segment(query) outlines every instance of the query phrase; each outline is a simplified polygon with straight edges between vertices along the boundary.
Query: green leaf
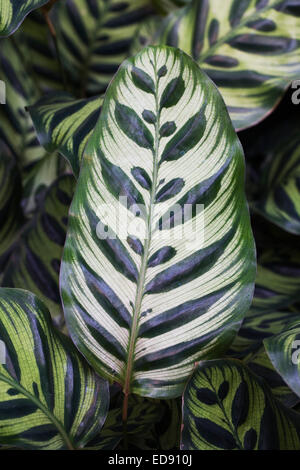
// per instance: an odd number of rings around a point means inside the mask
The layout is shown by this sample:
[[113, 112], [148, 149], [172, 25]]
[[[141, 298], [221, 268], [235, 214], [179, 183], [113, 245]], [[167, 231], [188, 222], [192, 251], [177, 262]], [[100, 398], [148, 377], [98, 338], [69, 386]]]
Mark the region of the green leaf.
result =
[[155, 7], [159, 13], [165, 14], [182, 7], [185, 6], [191, 2], [191, 0], [152, 0]]
[[157, 44], [165, 44], [179, 48], [192, 56], [220, 89], [236, 129], [240, 130], [255, 124], [267, 116], [276, 105], [293, 79], [299, 78], [300, 70], [299, 56], [300, 50], [300, 6], [288, 0], [255, 1], [251, 0], [229, 0], [220, 4], [220, 0], [193, 0], [189, 5], [170, 14], [164, 24]]
[[[124, 63], [107, 91], [98, 123], [88, 143], [70, 214], [69, 225], [61, 272], [61, 291], [68, 328], [76, 345], [98, 372], [122, 385], [126, 394], [130, 392], [150, 397], [174, 397], [180, 395], [195, 362], [201, 358], [214, 357], [230, 344], [251, 302], [255, 272], [255, 252], [243, 187], [244, 163], [242, 149], [230, 121], [224, 104], [215, 86], [191, 59], [181, 51], [166, 47], [151, 47]], [[133, 80], [132, 73], [138, 67], [154, 82], [155, 94], [146, 91]], [[176, 128], [174, 135], [160, 137], [160, 129], [165, 123], [174, 121]], [[144, 110], [152, 111], [156, 119], [155, 125], [144, 119]], [[178, 85], [173, 96], [169, 93], [171, 84]], [[187, 208], [191, 211], [183, 221], [182, 214]], [[133, 228], [138, 222], [140, 230]]]
[[[275, 397], [279, 399], [283, 404], [289, 408], [294, 407], [300, 400], [286, 384], [280, 375], [274, 367], [267, 354], [264, 345], [259, 350], [245, 359], [246, 364], [250, 369], [253, 372], [258, 376], [264, 379], [272, 391]], [[265, 336], [268, 338], [268, 335]]]
[[[127, 428], [128, 438], [134, 442], [138, 437], [140, 435], [144, 435], [150, 427], [159, 422], [165, 410], [164, 404], [158, 401], [152, 401], [133, 395], [129, 398]], [[111, 450], [117, 447], [124, 435], [124, 429], [122, 419], [122, 403], [120, 399], [113, 408], [109, 411], [104, 425], [99, 435], [87, 444], [87, 448], [95, 450]]]
[[60, 265], [66, 234], [68, 219], [68, 212], [75, 187], [74, 178], [70, 175], [65, 175], [56, 180], [49, 188], [40, 204], [38, 211], [23, 229], [13, 248], [13, 251], [6, 267], [2, 283], [2, 287], [14, 287], [29, 290], [38, 296], [48, 307], [57, 325], [62, 326], [63, 318], [58, 283]]
[[1, 219], [0, 234], [0, 281], [1, 279], [1, 275], [11, 248], [16, 238], [23, 219], [20, 207], [21, 197], [21, 179], [19, 171], [15, 161], [4, 148], [0, 148], [0, 215]]
[[300, 397], [300, 359], [299, 355], [300, 347], [300, 333], [299, 320], [296, 320], [287, 327], [285, 331], [281, 332], [280, 334], [264, 340], [264, 345], [272, 363], [283, 379], [294, 392]]
[[94, 97], [89, 99], [75, 100], [70, 94], [54, 92], [44, 97], [28, 109], [32, 119], [40, 142], [48, 152], [53, 152], [57, 150], [68, 160], [72, 168], [75, 177], [79, 177], [80, 166], [86, 144], [95, 126], [99, 116], [103, 99], [102, 97]]
[[43, 157], [24, 168], [22, 173], [23, 187], [23, 191], [22, 204], [24, 213], [30, 217], [37, 211], [40, 203], [43, 199], [47, 190], [55, 182], [58, 177], [66, 172], [66, 162], [61, 158], [57, 152], [49, 154], [46, 151]]
[[142, 48], [146, 47], [153, 43], [155, 37], [159, 36], [159, 29], [162, 23], [162, 17], [155, 15], [156, 16], [151, 16], [145, 20], [141, 22], [137, 30], [133, 39], [132, 40], [128, 56], [132, 56], [140, 52]]
[[196, 369], [185, 390], [183, 402], [183, 415], [182, 450], [300, 450], [300, 415], [282, 405], [272, 394], [266, 384], [257, 377], [245, 366], [241, 362], [234, 360], [217, 360], [215, 361], [203, 361]]
[[0, 36], [7, 36], [15, 32], [15, 31], [20, 25], [26, 16], [33, 10], [42, 6], [46, 4], [50, 0], [0, 0]]
[[255, 311], [253, 306], [247, 313], [243, 322], [242, 326], [229, 350], [228, 354], [235, 355], [240, 358], [248, 354], [257, 352], [262, 347], [263, 340], [277, 334], [281, 333], [292, 320], [297, 318], [298, 313], [289, 311]]
[[26, 69], [23, 57], [15, 43], [10, 38], [1, 41], [0, 58], [0, 80], [4, 81], [6, 88], [6, 105], [0, 105], [0, 141], [3, 141], [10, 151], [17, 159], [21, 167], [23, 167], [43, 157], [45, 153], [38, 141], [36, 135], [30, 116], [25, 110], [26, 106], [35, 101], [39, 98], [39, 92], [33, 79]]
[[81, 357], [70, 340], [53, 328], [48, 310], [36, 296], [23, 290], [1, 288], [0, 293], [0, 339], [5, 345], [5, 363], [0, 365], [0, 443], [36, 450], [41, 449], [51, 450], [81, 448], [100, 431], [107, 414], [109, 399], [107, 382], [97, 376]]
[[62, 2], [57, 2], [52, 9], [51, 13], [58, 37], [59, 47], [63, 65], [69, 72], [71, 81], [76, 84], [79, 96], [92, 95], [103, 93], [119, 66], [126, 57], [140, 21], [148, 17], [152, 11], [149, 0], [140, 0], [119, 2], [121, 0], [96, 0], [92, 2], [85, 0], [66, 0]]
[[28, 71], [27, 73], [35, 79], [37, 87], [44, 93], [49, 92], [49, 90], [62, 90], [64, 86], [62, 74], [57, 53], [44, 16], [40, 10], [35, 10], [27, 17], [15, 35], [14, 38], [23, 56], [24, 62]]
[[272, 222], [287, 231], [296, 235], [300, 235], [300, 192], [299, 188], [300, 174], [300, 144], [299, 129], [300, 119], [284, 133], [276, 129], [280, 136], [279, 142], [273, 143], [266, 147], [265, 151], [268, 155], [268, 162], [265, 167], [261, 185], [262, 189], [259, 200], [252, 206], [255, 210]]

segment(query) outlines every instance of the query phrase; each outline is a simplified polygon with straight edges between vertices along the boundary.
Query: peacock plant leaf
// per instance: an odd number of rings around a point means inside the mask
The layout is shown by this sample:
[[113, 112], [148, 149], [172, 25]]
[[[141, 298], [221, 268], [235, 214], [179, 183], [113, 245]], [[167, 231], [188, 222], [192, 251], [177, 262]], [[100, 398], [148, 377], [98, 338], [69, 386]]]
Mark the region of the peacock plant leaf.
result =
[[50, 0], [0, 0], [0, 36], [8, 36], [15, 32], [20, 25], [28, 14], [32, 11], [46, 4]]
[[263, 340], [280, 333], [285, 329], [290, 322], [296, 319], [299, 313], [286, 310], [287, 311], [272, 311], [268, 310], [264, 311], [255, 311], [254, 308], [251, 308], [246, 314], [242, 325], [228, 352], [229, 355], [234, 357], [241, 358], [246, 356], [250, 353], [255, 353], [263, 346]]
[[297, 319], [288, 326], [285, 331], [284, 331], [279, 334], [264, 340], [264, 344], [267, 352], [272, 363], [283, 379], [294, 392], [300, 397], [300, 331], [299, 320]]
[[21, 178], [19, 170], [14, 159], [5, 148], [0, 147], [0, 282], [2, 275], [2, 271], [6, 263], [14, 241], [16, 239], [23, 220], [22, 212], [20, 208], [21, 196]]
[[300, 52], [300, 5], [298, 1], [288, 0], [230, 0], [221, 2], [220, 0], [193, 0], [185, 8], [172, 12], [165, 21], [158, 43], [178, 47], [193, 57], [220, 89], [236, 129], [240, 130], [253, 125], [265, 118], [277, 104], [293, 79], [299, 78], [300, 70], [299, 56]]
[[[129, 399], [127, 429], [128, 438], [134, 440], [140, 435], [144, 435], [149, 429], [154, 427], [155, 424], [159, 422], [164, 414], [166, 406], [164, 402], [156, 401], [143, 398], [133, 394]], [[113, 407], [108, 413], [107, 418], [101, 431], [100, 434], [87, 444], [87, 449], [96, 450], [111, 450], [117, 447], [124, 435], [124, 429], [122, 419], [122, 403], [117, 403], [117, 406]]]
[[295, 450], [300, 448], [300, 415], [281, 404], [272, 394], [266, 383], [253, 374], [248, 367], [236, 360], [226, 360], [204, 361], [197, 367], [185, 390], [183, 401], [183, 413], [182, 450]]
[[61, 302], [59, 291], [59, 273], [61, 260], [66, 234], [69, 208], [75, 188], [75, 181], [72, 175], [64, 175], [57, 179], [50, 187], [45, 194], [36, 213], [30, 221], [25, 225], [14, 244], [13, 250], [4, 272], [2, 287], [14, 287], [28, 290], [37, 295], [47, 306], [57, 326], [62, 326], [63, 322]]
[[[270, 360], [264, 346], [262, 345], [259, 350], [245, 358], [244, 361], [247, 365], [251, 371], [261, 378], [263, 378], [269, 386], [274, 396], [280, 400], [286, 407], [290, 408], [294, 407], [298, 402], [299, 404], [300, 399], [291, 389], [284, 381], [280, 374], [279, 374]], [[265, 336], [268, 338], [268, 335]]]
[[54, 92], [44, 97], [28, 109], [32, 119], [40, 142], [48, 152], [53, 152], [57, 150], [68, 160], [72, 168], [75, 177], [79, 177], [80, 166], [86, 144], [95, 126], [99, 116], [103, 99], [102, 97], [94, 97], [87, 99], [75, 100], [70, 94]]
[[216, 87], [191, 58], [181, 51], [167, 47], [149, 47], [122, 65], [107, 91], [96, 128], [88, 143], [70, 214], [68, 231], [61, 270], [60, 283], [66, 321], [75, 344], [97, 371], [122, 385], [126, 397], [130, 392], [145, 396], [167, 398], [179, 396], [196, 360], [214, 357], [231, 343], [251, 302], [256, 269], [254, 244], [244, 192], [244, 160], [241, 146], [232, 126], [226, 107]]
[[260, 198], [253, 206], [253, 209], [266, 218], [283, 229], [293, 234], [300, 235], [300, 141], [299, 130], [300, 118], [298, 121], [283, 134], [279, 130], [281, 138], [279, 141], [270, 145], [265, 150], [268, 155], [268, 162], [265, 167], [264, 175], [262, 178]]
[[49, 92], [49, 90], [63, 90], [64, 82], [57, 53], [44, 15], [40, 10], [35, 10], [27, 17], [17, 32], [14, 37], [23, 56], [24, 62], [28, 70], [28, 74], [35, 78], [36, 84], [43, 93]]
[[5, 83], [6, 97], [6, 103], [0, 106], [0, 139], [17, 159], [21, 167], [23, 167], [43, 157], [45, 153], [43, 148], [39, 145], [30, 116], [25, 110], [26, 106], [36, 101], [39, 97], [39, 91], [35, 84], [33, 77], [28, 75], [23, 58], [17, 45], [10, 39], [1, 40], [0, 57], [0, 79]]
[[164, 14], [170, 13], [172, 11], [185, 6], [191, 2], [191, 0], [152, 0], [154, 6], [157, 10], [159, 13]]
[[23, 290], [0, 288], [0, 337], [5, 353], [0, 365], [0, 444], [37, 450], [41, 449], [52, 450], [81, 448], [100, 431], [107, 415], [109, 399], [108, 383], [97, 375], [79, 354], [70, 340], [53, 328], [49, 312], [43, 303], [34, 295]]
[[119, 1], [121, 0], [96, 0], [92, 2], [88, 0], [66, 0], [62, 2], [57, 2], [51, 12], [59, 43], [59, 49], [64, 67], [69, 70], [71, 80], [77, 89], [78, 97], [90, 96], [103, 93], [121, 63], [127, 56], [130, 46], [140, 22], [151, 14], [153, 10], [149, 0]]

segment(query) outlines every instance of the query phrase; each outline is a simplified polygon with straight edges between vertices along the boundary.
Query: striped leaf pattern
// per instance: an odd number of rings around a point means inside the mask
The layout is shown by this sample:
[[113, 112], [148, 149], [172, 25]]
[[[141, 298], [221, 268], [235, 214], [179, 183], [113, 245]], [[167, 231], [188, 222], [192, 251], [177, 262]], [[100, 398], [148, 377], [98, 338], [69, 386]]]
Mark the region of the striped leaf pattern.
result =
[[[133, 395], [129, 399], [127, 429], [128, 439], [134, 442], [138, 436], [146, 433], [149, 428], [151, 428], [160, 421], [165, 412], [165, 407], [164, 402], [154, 401], [156, 402]], [[120, 399], [116, 404], [108, 413], [107, 418], [101, 431], [100, 434], [87, 444], [87, 449], [98, 450], [111, 450], [117, 447], [124, 435], [124, 430], [122, 420], [122, 403]]]
[[59, 48], [63, 63], [70, 73], [70, 81], [75, 83], [82, 98], [85, 94], [92, 95], [103, 93], [121, 63], [126, 57], [133, 37], [140, 21], [146, 18], [152, 12], [151, 3], [147, 0], [122, 1], [118, 0], [66, 0], [62, 2], [57, 2], [51, 12], [59, 40]]
[[0, 36], [7, 36], [13, 33], [20, 25], [26, 16], [33, 10], [42, 6], [46, 4], [50, 0], [0, 0]]
[[272, 394], [266, 384], [262, 381], [240, 362], [235, 360], [218, 360], [216, 361], [203, 361], [196, 369], [185, 390], [183, 402], [183, 415], [182, 450], [298, 450], [300, 445], [300, 415], [283, 406]]
[[300, 70], [299, 56], [300, 52], [300, 4], [298, 0], [230, 0], [226, 1], [214, 0], [193, 0], [189, 5], [170, 14], [164, 25], [159, 43], [181, 48], [193, 57], [203, 68], [220, 89], [226, 103], [236, 129], [242, 129], [253, 125], [267, 116], [277, 103], [292, 80], [299, 78]]
[[74, 178], [70, 175], [64, 175], [57, 180], [49, 188], [37, 212], [23, 229], [13, 248], [13, 251], [6, 267], [2, 283], [2, 287], [14, 287], [29, 290], [39, 297], [49, 309], [57, 326], [62, 326], [63, 321], [60, 296], [59, 294], [58, 279], [68, 220], [68, 212], [75, 187]]
[[294, 392], [300, 397], [300, 332], [299, 313], [298, 315], [298, 319], [290, 324], [282, 333], [273, 337], [265, 339], [264, 344], [267, 352], [272, 363], [283, 379]]
[[54, 92], [44, 97], [28, 109], [32, 119], [40, 142], [48, 152], [53, 152], [57, 150], [68, 160], [76, 177], [79, 176], [80, 165], [86, 144], [97, 122], [101, 109], [103, 98], [99, 97], [94, 97], [87, 99], [75, 100], [70, 94]]
[[165, 14], [184, 6], [185, 6], [191, 2], [191, 0], [152, 0], [155, 7], [159, 13]]
[[298, 243], [294, 246], [288, 245], [284, 245], [280, 248], [276, 247], [268, 249], [259, 257], [255, 291], [252, 308], [257, 313], [264, 311], [274, 311], [290, 305], [299, 300], [300, 296], [299, 286], [300, 286], [300, 255]]
[[295, 126], [282, 136], [280, 142], [274, 145], [274, 141], [269, 151], [269, 161], [265, 169], [265, 174], [262, 180], [263, 189], [260, 200], [252, 206], [255, 210], [272, 222], [289, 232], [298, 235], [300, 234], [300, 141], [299, 130], [300, 118]]
[[35, 77], [37, 86], [44, 92], [51, 90], [63, 90], [63, 78], [61, 74], [59, 62], [53, 42], [49, 32], [49, 29], [44, 16], [40, 10], [35, 10], [27, 17], [13, 38], [17, 41], [18, 46], [22, 52], [25, 63], [27, 67], [28, 73]]
[[81, 448], [100, 431], [107, 414], [109, 398], [107, 382], [97, 376], [78, 353], [71, 341], [53, 328], [48, 310], [40, 300], [32, 294], [22, 290], [0, 288], [0, 339], [5, 345], [5, 363], [0, 365], [0, 443], [35, 450], [43, 449], [52, 450]]
[[297, 312], [285, 311], [255, 311], [252, 307], [247, 313], [237, 336], [231, 346], [228, 354], [236, 357], [241, 358], [251, 353], [257, 352], [261, 347], [263, 343], [263, 340], [269, 338], [282, 332], [290, 322], [296, 319], [299, 314]]
[[245, 359], [245, 362], [251, 371], [261, 378], [263, 378], [269, 386], [274, 396], [280, 400], [283, 404], [289, 408], [294, 407], [298, 402], [299, 404], [300, 399], [290, 388], [285, 382], [272, 363], [263, 345], [256, 353]]
[[0, 80], [4, 80], [6, 87], [6, 105], [0, 105], [0, 140], [8, 147], [10, 151], [18, 160], [22, 167], [43, 157], [45, 153], [43, 149], [39, 144], [30, 116], [25, 110], [25, 107], [35, 101], [39, 98], [39, 92], [32, 78], [28, 74], [24, 65], [24, 61], [18, 48], [11, 39], [6, 39], [1, 41], [0, 56]]
[[[61, 272], [61, 290], [68, 327], [75, 344], [95, 368], [107, 377], [122, 384], [124, 392], [155, 397], [174, 397], [180, 394], [195, 362], [203, 357], [211, 357], [226, 348], [233, 338], [251, 301], [255, 274], [255, 252], [243, 186], [244, 163], [242, 149], [229, 119], [225, 105], [214, 85], [192, 60], [181, 51], [166, 47], [150, 47], [124, 63], [107, 91], [98, 123], [88, 144], [70, 214], [69, 225]], [[183, 216], [187, 204], [189, 215]]]
[[4, 148], [0, 149], [0, 280], [1, 282], [2, 271], [6, 263], [9, 252], [16, 237], [22, 221], [22, 216], [20, 208], [21, 196], [21, 178], [14, 158], [9, 155]]

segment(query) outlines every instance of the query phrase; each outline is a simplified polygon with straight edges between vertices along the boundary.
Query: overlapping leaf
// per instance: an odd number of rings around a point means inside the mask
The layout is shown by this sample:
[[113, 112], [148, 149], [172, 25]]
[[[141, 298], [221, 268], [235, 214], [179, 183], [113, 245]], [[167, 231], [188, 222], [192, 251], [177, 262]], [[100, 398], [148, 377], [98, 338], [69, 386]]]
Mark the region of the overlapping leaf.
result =
[[46, 4], [50, 0], [0, 0], [0, 36], [7, 36], [13, 33], [20, 25], [26, 16], [33, 10], [42, 6]]
[[5, 149], [0, 147], [0, 281], [2, 276], [2, 271], [9, 255], [9, 251], [16, 237], [22, 221], [22, 214], [20, 206], [21, 198], [21, 179], [19, 171], [14, 158], [7, 153]]
[[184, 394], [183, 415], [182, 450], [298, 450], [300, 446], [300, 415], [282, 405], [272, 394], [266, 384], [262, 381], [240, 362], [235, 360], [219, 360], [215, 361], [205, 361], [198, 366], [188, 384]]
[[74, 100], [72, 96], [66, 93], [60, 93], [54, 92], [38, 101], [35, 105], [28, 108], [37, 132], [40, 143], [50, 152], [57, 150], [70, 162], [74, 175], [79, 176], [80, 165], [86, 144], [97, 122], [101, 109], [103, 98], [99, 97], [93, 97], [89, 99]]
[[253, 372], [258, 376], [264, 379], [270, 388], [275, 397], [279, 399], [284, 405], [290, 408], [295, 406], [300, 400], [300, 398], [292, 391], [290, 387], [286, 384], [281, 376], [274, 367], [267, 354], [264, 345], [259, 350], [252, 355], [245, 359], [246, 364], [250, 369]]
[[107, 413], [109, 399], [107, 382], [97, 376], [94, 372], [79, 355], [71, 341], [53, 328], [47, 308], [32, 294], [22, 290], [1, 288], [0, 293], [0, 339], [5, 343], [5, 363], [0, 365], [0, 443], [38, 450], [72, 449], [82, 447], [100, 431]]
[[50, 34], [49, 29], [44, 16], [38, 9], [29, 15], [19, 29], [14, 38], [23, 54], [24, 61], [28, 70], [28, 74], [35, 78], [36, 84], [42, 92], [46, 92], [50, 90], [63, 90], [64, 83], [59, 61], [53, 40]]
[[[231, 124], [224, 104], [215, 86], [190, 58], [180, 51], [166, 47], [146, 48], [141, 54], [124, 63], [108, 90], [95, 131], [88, 143], [73, 203], [70, 212], [69, 227], [61, 273], [61, 290], [66, 318], [73, 340], [97, 371], [123, 385], [124, 391], [152, 397], [172, 397], [180, 394], [196, 360], [219, 353], [231, 342], [251, 301], [255, 271], [255, 253], [243, 185], [244, 162], [241, 147]], [[183, 221], [182, 215], [187, 203], [190, 211]], [[199, 204], [204, 205], [204, 210], [196, 210]], [[137, 222], [141, 231], [133, 229]]]
[[165, 23], [159, 43], [178, 47], [191, 55], [209, 75], [219, 88], [225, 100], [236, 129], [241, 129], [256, 123], [268, 115], [280, 99], [292, 80], [298, 78], [300, 73], [299, 55], [300, 51], [300, 3], [296, 0], [232, 0], [220, 2], [220, 0], [194, 0], [183, 9], [171, 13]]
[[[273, 140], [271, 146], [265, 148], [265, 152], [268, 153], [269, 161], [265, 168], [265, 174], [262, 180], [260, 199], [254, 206], [257, 211], [269, 220], [289, 232], [300, 235], [300, 140], [299, 131], [300, 119], [287, 131], [279, 134], [281, 138], [279, 143]], [[280, 133], [280, 128], [275, 131]]]
[[152, 0], [155, 7], [159, 12], [165, 14], [184, 6], [185, 6], [192, 1], [190, 0]]
[[146, 18], [152, 11], [149, 0], [138, 0], [121, 2], [117, 0], [97, 0], [92, 2], [87, 0], [67, 0], [63, 2], [57, 2], [52, 11], [52, 15], [59, 41], [59, 48], [64, 66], [69, 70], [71, 82], [73, 81], [77, 88], [79, 96], [99, 94], [104, 91], [121, 63], [127, 56], [130, 45], [140, 21]]
[[[128, 440], [134, 442], [140, 436], [145, 434], [151, 428], [160, 421], [165, 412], [165, 404], [158, 401], [153, 401], [136, 396], [131, 396], [129, 400], [127, 428]], [[113, 450], [120, 442], [124, 436], [124, 428], [122, 420], [122, 402], [119, 400], [115, 407], [108, 412], [107, 418], [100, 434], [87, 444], [87, 448], [95, 450]]]
[[270, 338], [265, 339], [264, 344], [267, 352], [274, 366], [283, 379], [296, 394], [300, 397], [300, 321], [298, 320], [289, 325], [289, 327], [278, 335]]
[[23, 58], [17, 46], [9, 39], [1, 40], [0, 57], [0, 79], [4, 81], [6, 86], [6, 105], [0, 105], [0, 140], [3, 141], [13, 155], [17, 157], [22, 166], [37, 160], [44, 156], [44, 151], [41, 147], [36, 137], [35, 131], [29, 114], [25, 112], [25, 107], [39, 98], [39, 91], [34, 82], [33, 77], [29, 75], [26, 69]]
[[22, 288], [30, 291], [37, 295], [48, 307], [57, 325], [61, 326], [63, 320], [62, 317], [61, 302], [59, 293], [58, 280], [60, 265], [65, 239], [68, 220], [68, 212], [75, 186], [74, 178], [69, 174], [61, 177], [50, 186], [36, 214], [24, 228], [15, 245], [5, 271], [2, 286]]

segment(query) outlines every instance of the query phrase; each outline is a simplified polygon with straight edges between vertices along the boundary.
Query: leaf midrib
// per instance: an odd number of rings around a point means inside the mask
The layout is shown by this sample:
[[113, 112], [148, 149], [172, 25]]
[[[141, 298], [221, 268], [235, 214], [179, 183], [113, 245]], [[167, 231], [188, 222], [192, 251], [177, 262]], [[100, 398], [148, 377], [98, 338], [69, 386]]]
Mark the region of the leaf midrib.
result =
[[74, 450], [75, 448], [64, 428], [61, 422], [48, 410], [46, 406], [42, 404], [40, 400], [39, 400], [18, 383], [8, 377], [7, 377], [0, 373], [0, 380], [10, 385], [19, 391], [31, 401], [36, 404], [39, 409], [44, 413], [55, 426], [66, 444], [69, 450]]
[[158, 98], [158, 80], [156, 54], [154, 57], [155, 64], [154, 62], [153, 66], [156, 78], [155, 87], [155, 100], [156, 112], [155, 135], [155, 147], [153, 153], [153, 178], [150, 199], [149, 211], [147, 223], [147, 227], [146, 240], [137, 287], [133, 315], [132, 327], [130, 332], [130, 336], [128, 352], [126, 365], [125, 380], [123, 391], [125, 396], [129, 396], [133, 372], [133, 366], [136, 342], [138, 337], [140, 316], [141, 312], [141, 307], [145, 286], [145, 280], [152, 236], [152, 214], [155, 201], [158, 176], [159, 143], [160, 141], [159, 131], [160, 127], [160, 114]]

